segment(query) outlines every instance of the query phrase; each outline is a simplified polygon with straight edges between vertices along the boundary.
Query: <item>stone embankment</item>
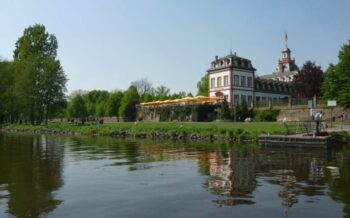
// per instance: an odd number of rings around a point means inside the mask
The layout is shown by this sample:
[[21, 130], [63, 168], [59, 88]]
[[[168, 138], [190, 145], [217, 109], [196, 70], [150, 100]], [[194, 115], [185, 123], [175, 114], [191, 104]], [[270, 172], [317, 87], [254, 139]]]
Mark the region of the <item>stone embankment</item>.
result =
[[215, 135], [206, 135], [206, 136], [199, 134], [189, 134], [158, 132], [142, 132], [120, 131], [113, 131], [101, 133], [96, 130], [93, 130], [89, 133], [77, 131], [59, 130], [41, 128], [43, 129], [19, 128], [2, 128], [1, 131], [11, 133], [30, 133], [35, 134], [58, 135], [76, 136], [80, 135], [103, 136], [109, 136], [119, 138], [129, 138], [152, 139], [175, 140], [181, 140], [204, 141], [213, 141], [236, 142], [250, 142], [257, 141], [258, 138], [240, 137], [231, 137]]

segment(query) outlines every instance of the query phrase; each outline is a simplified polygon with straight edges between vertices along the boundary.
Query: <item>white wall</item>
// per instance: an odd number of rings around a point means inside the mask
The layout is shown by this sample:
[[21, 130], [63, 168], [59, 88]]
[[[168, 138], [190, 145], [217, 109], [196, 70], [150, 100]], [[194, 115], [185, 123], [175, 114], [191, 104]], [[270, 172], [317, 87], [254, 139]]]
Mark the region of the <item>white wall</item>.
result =
[[[230, 85], [230, 79], [228, 81], [228, 86], [225, 87], [224, 84], [224, 76], [228, 76], [230, 78], [229, 75], [230, 77], [230, 71], [228, 70], [225, 71], [212, 73], [209, 74], [209, 90], [212, 91], [219, 91], [224, 88], [228, 88]], [[221, 77], [222, 82], [222, 86], [221, 87], [217, 87], [217, 78], [220, 77]], [[211, 79], [214, 78], [215, 78], [215, 87], [211, 87]]]

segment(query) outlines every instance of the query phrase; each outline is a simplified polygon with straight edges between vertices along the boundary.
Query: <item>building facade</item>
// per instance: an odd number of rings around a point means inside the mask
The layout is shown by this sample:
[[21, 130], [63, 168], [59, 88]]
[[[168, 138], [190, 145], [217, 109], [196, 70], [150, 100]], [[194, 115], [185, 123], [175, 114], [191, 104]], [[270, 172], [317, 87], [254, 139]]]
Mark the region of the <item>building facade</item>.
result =
[[253, 100], [255, 69], [252, 65], [250, 60], [243, 58], [231, 53], [230, 55], [220, 58], [216, 55], [215, 60], [211, 63], [211, 68], [207, 70], [209, 77], [209, 97], [223, 97], [232, 106], [234, 102], [239, 103], [243, 99], [250, 105], [252, 104]]
[[[249, 59], [243, 58], [231, 53], [224, 57], [220, 58], [216, 56], [214, 61], [212, 61], [210, 69], [206, 70], [209, 76], [209, 97], [222, 97], [228, 102], [231, 107], [238, 105], [244, 101], [247, 103], [248, 107], [252, 107], [262, 105], [270, 105], [272, 102], [277, 103], [281, 101], [286, 101], [286, 99], [290, 98], [293, 88], [290, 82], [276, 79], [255, 78], [255, 72], [256, 70]], [[282, 55], [286, 54], [285, 59], [282, 59], [282, 64], [280, 69], [295, 69], [293, 63], [288, 61], [290, 58], [290, 51], [289, 49]], [[284, 71], [283, 73], [288, 71]]]

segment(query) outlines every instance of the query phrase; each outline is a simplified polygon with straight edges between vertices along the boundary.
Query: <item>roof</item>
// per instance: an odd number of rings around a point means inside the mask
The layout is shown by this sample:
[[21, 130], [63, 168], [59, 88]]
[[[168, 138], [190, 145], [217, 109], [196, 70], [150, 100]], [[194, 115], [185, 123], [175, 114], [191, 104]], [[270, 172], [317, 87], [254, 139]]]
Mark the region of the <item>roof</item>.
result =
[[282, 73], [278, 72], [273, 72], [275, 73], [259, 76], [259, 77], [263, 79], [272, 79], [282, 77], [295, 75], [299, 72], [297, 71], [286, 71]]
[[223, 57], [218, 58], [218, 56], [216, 56], [214, 61], [211, 62], [211, 67], [208, 71], [207, 69], [208, 72], [216, 70], [230, 67], [244, 69], [255, 71], [256, 70], [252, 65], [250, 60], [236, 55], [236, 53], [232, 54], [232, 53], [228, 55]]

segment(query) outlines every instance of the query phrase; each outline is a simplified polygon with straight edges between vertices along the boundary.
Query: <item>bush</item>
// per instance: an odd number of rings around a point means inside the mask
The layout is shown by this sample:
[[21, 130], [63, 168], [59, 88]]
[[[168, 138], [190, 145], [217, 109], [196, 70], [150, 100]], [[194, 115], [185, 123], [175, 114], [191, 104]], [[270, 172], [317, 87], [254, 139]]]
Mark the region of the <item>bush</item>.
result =
[[255, 111], [255, 116], [254, 116], [256, 121], [277, 121], [277, 117], [279, 114], [280, 110], [274, 109], [267, 109], [269, 110], [265, 110]]

